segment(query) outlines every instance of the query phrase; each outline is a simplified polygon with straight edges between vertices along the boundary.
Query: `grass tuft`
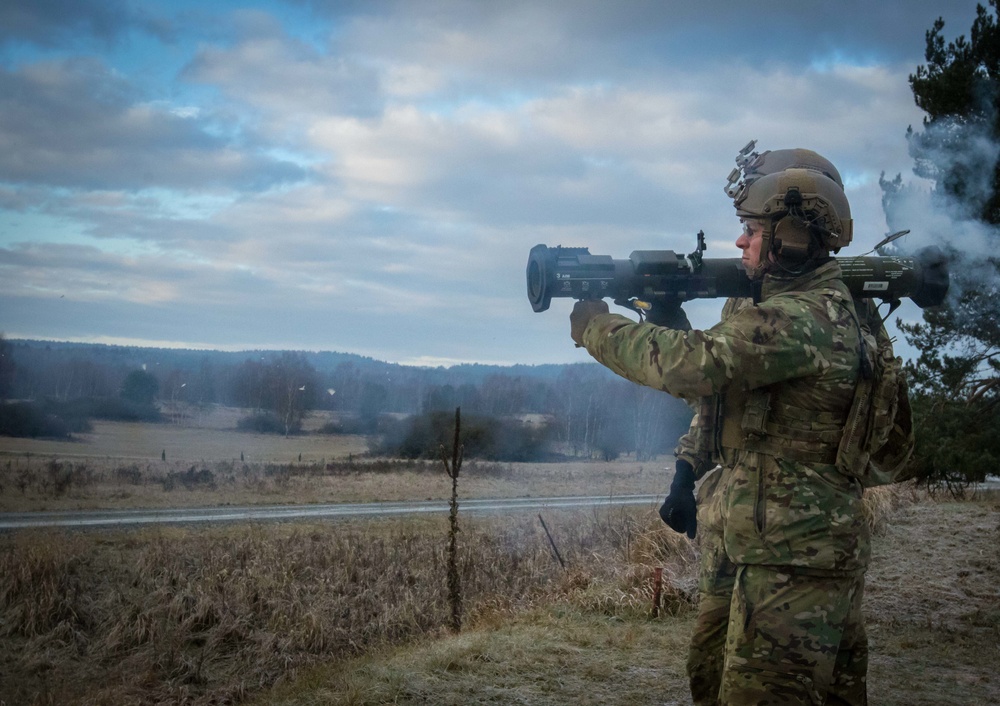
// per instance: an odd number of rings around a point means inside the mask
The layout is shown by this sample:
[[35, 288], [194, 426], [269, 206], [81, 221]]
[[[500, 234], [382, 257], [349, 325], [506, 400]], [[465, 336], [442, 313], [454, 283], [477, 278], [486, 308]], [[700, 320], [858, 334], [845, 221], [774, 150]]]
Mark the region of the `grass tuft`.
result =
[[[0, 539], [0, 625], [5, 638], [0, 646], [0, 673], [14, 676], [4, 681], [5, 696], [12, 702], [30, 701], [44, 693], [61, 703], [92, 700], [102, 690], [114, 693], [113, 701], [212, 703], [232, 702], [321, 662], [361, 655], [379, 648], [445, 634], [450, 618], [445, 577], [444, 519], [320, 525], [256, 525], [198, 531], [174, 528], [115, 533], [24, 532]], [[551, 556], [548, 543], [534, 515], [467, 521], [459, 538], [459, 566], [470, 625], [502, 625], [513, 615], [557, 599], [576, 609], [611, 616], [650, 614], [652, 566], [621, 564], [623, 558], [669, 560], [673, 541], [649, 510], [614, 511], [591, 514], [565, 511], [550, 513], [552, 529], [570, 568], [564, 571]], [[452, 673], [490, 660], [490, 653], [470, 651], [441, 668]], [[688, 598], [685, 590], [672, 588], [664, 593], [674, 611]], [[689, 545], [678, 544], [677, 566], [688, 566], [693, 555]]]
[[865, 490], [862, 499], [862, 509], [872, 534], [882, 534], [899, 510], [919, 500], [923, 496], [913, 482], [907, 482], [870, 488]]

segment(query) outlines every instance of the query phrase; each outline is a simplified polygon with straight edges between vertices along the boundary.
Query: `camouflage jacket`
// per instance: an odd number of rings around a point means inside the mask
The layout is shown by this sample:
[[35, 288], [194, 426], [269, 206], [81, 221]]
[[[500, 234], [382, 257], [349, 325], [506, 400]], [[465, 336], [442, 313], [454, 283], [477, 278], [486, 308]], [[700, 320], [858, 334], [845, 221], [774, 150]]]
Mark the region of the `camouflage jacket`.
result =
[[714, 479], [707, 521], [724, 534], [725, 551], [733, 563], [790, 566], [817, 573], [853, 573], [866, 568], [870, 552], [867, 526], [861, 513], [861, 489], [855, 482], [838, 472], [832, 461], [852, 399], [859, 369], [859, 336], [851, 297], [843, 283], [839, 265], [833, 260], [796, 279], [765, 277], [759, 304], [732, 301], [722, 322], [707, 330], [680, 331], [634, 322], [620, 315], [606, 314], [593, 318], [583, 335], [584, 345], [598, 361], [629, 380], [663, 390], [698, 405], [698, 411], [683, 451], [701, 475], [717, 463], [722, 466], [719, 479]]

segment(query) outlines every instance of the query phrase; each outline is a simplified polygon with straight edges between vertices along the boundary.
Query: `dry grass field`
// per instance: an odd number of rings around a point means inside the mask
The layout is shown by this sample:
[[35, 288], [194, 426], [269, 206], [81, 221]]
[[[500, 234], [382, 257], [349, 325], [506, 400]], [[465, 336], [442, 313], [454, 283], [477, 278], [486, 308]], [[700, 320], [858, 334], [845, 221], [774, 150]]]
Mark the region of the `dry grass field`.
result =
[[[664, 528], [650, 508], [545, 513], [567, 568], [556, 562], [536, 515], [528, 513], [462, 519], [459, 550], [465, 620], [462, 634], [450, 634], [445, 571], [446, 517], [355, 522], [235, 525], [217, 528], [166, 528], [108, 532], [31, 531], [0, 535], [0, 699], [7, 704], [388, 704], [688, 704], [683, 674], [685, 644], [692, 625], [695, 545]], [[888, 705], [1000, 704], [1000, 682], [994, 670], [1000, 644], [1000, 503], [995, 497], [964, 502], [939, 502], [895, 489], [868, 505], [878, 532], [866, 603], [870, 626], [872, 703]], [[662, 612], [651, 617], [654, 568], [665, 568]]]
[[[19, 531], [0, 534], [0, 704], [539, 704], [688, 704], [682, 663], [693, 614], [695, 545], [664, 527], [651, 507], [592, 511], [546, 511], [545, 520], [567, 565], [559, 565], [534, 512], [460, 518], [459, 551], [465, 621], [462, 634], [450, 634], [445, 564], [447, 517], [92, 531]], [[216, 418], [200, 427], [137, 429], [132, 425], [98, 425], [89, 439], [53, 449], [40, 442], [28, 449], [0, 440], [0, 511], [107, 507], [364, 501], [446, 498], [451, 485], [440, 464], [357, 458], [363, 439], [330, 437], [260, 437], [235, 432]], [[868, 512], [877, 534], [866, 604], [870, 627], [873, 705], [1000, 704], [1000, 681], [993, 670], [1000, 653], [1000, 504], [995, 495], [968, 502], [944, 502], [898, 487], [868, 495]], [[466, 462], [458, 486], [463, 497], [657, 493], [665, 486], [664, 463], [495, 464]], [[663, 611], [651, 617], [653, 571], [664, 568]]]
[[[293, 682], [305, 671], [393, 645], [427, 641], [446, 634], [449, 618], [445, 574], [446, 517], [346, 523], [245, 525], [206, 529], [155, 529], [126, 532], [20, 532], [0, 536], [0, 699], [6, 704], [236, 703], [275, 684]], [[673, 612], [688, 601], [692, 547], [664, 528], [650, 511], [547, 512], [546, 522], [569, 568], [565, 571], [554, 558], [536, 516], [530, 513], [461, 522], [460, 565], [464, 611], [468, 625], [503, 624], [518, 613], [566, 596], [598, 613], [628, 611], [641, 616], [649, 607], [650, 566], [669, 564], [677, 572], [666, 593], [665, 605]]]
[[[319, 463], [245, 463], [228, 461], [201, 463], [148, 461], [143, 463], [110, 459], [68, 459], [62, 456], [0, 456], [0, 512], [85, 509], [185, 507], [295, 503], [336, 503], [447, 499], [451, 488], [440, 462], [414, 462], [380, 459], [344, 459]], [[544, 497], [566, 495], [604, 496], [664, 493], [670, 476], [661, 463], [595, 462], [498, 464], [468, 461], [463, 465], [460, 487], [464, 498], [491, 498]]]
[[[440, 462], [406, 462], [362, 457], [367, 448], [364, 437], [311, 434], [289, 437], [241, 432], [225, 425], [238, 417], [223, 409], [196, 426], [95, 422], [94, 431], [73, 441], [0, 438], [0, 512], [140, 507], [148, 508], [291, 503], [403, 501], [447, 498], [451, 488]], [[664, 493], [670, 473], [664, 469], [669, 461], [637, 462], [626, 459], [612, 462], [582, 461], [566, 463], [487, 463], [466, 461], [460, 487], [465, 497], [535, 497], [561, 495], [606, 495]]]
[[[309, 665], [338, 660], [390, 645], [441, 634], [447, 621], [443, 559], [446, 517], [321, 524], [256, 524], [204, 529], [164, 528], [114, 532], [37, 531], [0, 534], [0, 703], [234, 703], [270, 684], [287, 681]], [[447, 498], [451, 484], [440, 463], [363, 458], [364, 438], [306, 435], [288, 439], [234, 431], [231, 413], [179, 425], [95, 424], [94, 432], [72, 442], [0, 439], [0, 511], [397, 500]], [[465, 609], [470, 622], [487, 615], [508, 616], [545, 598], [623, 572], [619, 565], [643, 543], [666, 542], [661, 552], [679, 548], [683, 565], [691, 556], [690, 546], [665, 532], [648, 507], [641, 511], [545, 513], [551, 529], [574, 572], [562, 572], [534, 514], [462, 522], [461, 543]], [[662, 465], [646, 463], [498, 464], [466, 461], [459, 485], [463, 497], [504, 497], [582, 494], [653, 493], [666, 483]], [[626, 583], [614, 600], [637, 595], [646, 576], [626, 572]]]
[[286, 438], [280, 435], [237, 431], [234, 427], [201, 426], [93, 421], [93, 432], [77, 435], [73, 441], [0, 437], [0, 454], [9, 455], [57, 456], [68, 459], [93, 460], [113, 459], [140, 462], [160, 461], [163, 455], [172, 462], [201, 462], [238, 461], [242, 456], [247, 462], [282, 463], [297, 461], [300, 454], [304, 462], [318, 462], [322, 460], [344, 458], [366, 452], [366, 438], [359, 436], [305, 434]]
[[[684, 673], [687, 640], [693, 625], [693, 606], [681, 599], [676, 611], [654, 620], [642, 600], [618, 600], [619, 590], [605, 584], [563, 593], [524, 612], [501, 618], [486, 614], [465, 632], [314, 668], [253, 698], [251, 704], [288, 706], [406, 704], [434, 704], [444, 706], [484, 706], [488, 704], [666, 706], [691, 706]], [[902, 497], [892, 492], [871, 505], [878, 530], [865, 603], [870, 642], [869, 699], [872, 706], [983, 706], [1000, 704], [1000, 678], [995, 669], [1000, 653], [1000, 501], [996, 496], [961, 502]]]

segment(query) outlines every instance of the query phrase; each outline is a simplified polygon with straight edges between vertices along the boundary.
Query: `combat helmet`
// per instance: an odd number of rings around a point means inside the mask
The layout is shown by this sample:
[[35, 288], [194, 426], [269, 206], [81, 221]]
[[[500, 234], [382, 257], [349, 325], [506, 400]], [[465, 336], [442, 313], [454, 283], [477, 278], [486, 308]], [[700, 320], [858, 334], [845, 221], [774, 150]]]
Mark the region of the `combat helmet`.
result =
[[834, 181], [843, 189], [843, 183], [840, 173], [832, 162], [813, 150], [801, 148], [770, 150], [758, 153], [754, 149], [757, 141], [751, 141], [738, 155], [736, 161], [738, 166], [730, 175], [729, 183], [726, 188], [727, 194], [732, 198], [736, 197], [737, 189], [734, 185], [742, 181], [741, 187], [763, 176], [792, 168], [804, 168], [819, 171]]
[[853, 229], [850, 208], [839, 172], [829, 160], [810, 150], [796, 149], [770, 151], [758, 154], [752, 150], [756, 142], [750, 142], [737, 157], [737, 167], [730, 175], [725, 191], [733, 200], [740, 218], [762, 220], [769, 224], [765, 229], [761, 253], [773, 253], [789, 264], [803, 263], [812, 257], [838, 251], [852, 241]]
[[757, 144], [757, 140], [752, 140], [739, 152], [735, 160], [737, 165], [729, 175], [725, 191], [730, 197], [735, 199], [741, 190], [745, 189], [754, 181], [760, 177], [790, 168], [804, 168], [819, 171], [830, 178], [843, 188], [843, 181], [839, 172], [831, 161], [812, 150], [801, 148], [770, 150], [758, 153], [755, 149]]

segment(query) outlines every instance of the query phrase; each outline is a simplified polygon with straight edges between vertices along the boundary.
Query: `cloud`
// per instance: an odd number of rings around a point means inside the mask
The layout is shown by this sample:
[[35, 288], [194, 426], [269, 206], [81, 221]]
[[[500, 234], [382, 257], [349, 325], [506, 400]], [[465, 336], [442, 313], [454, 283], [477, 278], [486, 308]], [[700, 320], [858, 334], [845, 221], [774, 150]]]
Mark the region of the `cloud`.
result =
[[[880, 68], [794, 75], [784, 71], [765, 72], [742, 70], [714, 83], [711, 91], [693, 87], [709, 83], [709, 73], [696, 70], [666, 75], [658, 85], [566, 88], [509, 107], [471, 103], [440, 114], [411, 105], [389, 108], [378, 118], [332, 117], [315, 121], [309, 133], [313, 146], [331, 157], [321, 169], [351, 197], [424, 213], [458, 222], [545, 226], [603, 224], [625, 230], [663, 228], [665, 216], [676, 222], [699, 223], [707, 212], [726, 208], [720, 188], [705, 188], [713, 175], [721, 186], [737, 149], [752, 137], [760, 137], [762, 148], [809, 145], [832, 154], [845, 171], [874, 158], [898, 165], [907, 157], [900, 136], [881, 130], [888, 110], [905, 120], [918, 113], [906, 110], [908, 96], [902, 69]], [[768, 112], [766, 122], [755, 108], [763, 86], [783, 85], [791, 97]], [[877, 172], [866, 175], [872, 184]]]
[[[74, 28], [84, 36], [58, 50], [21, 53], [0, 65], [0, 287], [6, 303], [0, 324], [10, 335], [97, 336], [224, 346], [325, 348], [387, 359], [537, 362], [585, 358], [568, 344], [563, 300], [546, 315], [533, 315], [525, 297], [524, 268], [529, 248], [537, 243], [575, 245], [620, 258], [635, 249], [668, 248], [690, 253], [699, 228], [709, 236], [709, 257], [732, 257], [736, 222], [722, 188], [738, 148], [758, 137], [761, 149], [807, 146], [833, 159], [847, 179], [860, 248], [885, 234], [877, 174], [909, 170], [905, 126], [920, 120], [905, 79], [922, 52], [922, 35], [939, 13], [933, 3], [804, 5], [783, 0], [767, 6], [665, 2], [510, 2], [339, 0], [229, 7], [148, 4], [177, 28], [169, 46], [140, 30], [127, 12], [105, 33], [76, 20], [71, 3], [47, 5], [49, 30], [16, 29], [24, 41]], [[707, 327], [718, 314], [719, 302], [695, 302], [688, 306], [692, 319]]]
[[0, 69], [0, 177], [4, 182], [43, 184], [52, 187], [137, 190], [156, 187], [186, 190], [199, 189], [234, 189], [259, 190], [281, 183], [303, 179], [306, 171], [289, 161], [272, 158], [250, 146], [213, 134], [213, 123], [179, 115], [165, 107], [144, 100], [129, 81], [97, 59], [85, 58], [33, 64], [13, 71]]
[[329, 53], [322, 53], [310, 44], [290, 36], [265, 14], [242, 12], [238, 16], [240, 30], [234, 46], [203, 46], [181, 73], [182, 80], [219, 87], [231, 101], [259, 110], [264, 120], [279, 118], [275, 129], [285, 130], [305, 123], [319, 115], [338, 114], [372, 116], [378, 114], [383, 105], [377, 70], [351, 58]]
[[735, 63], [764, 67], [782, 64], [804, 67], [825, 62], [869, 64], [902, 60], [922, 51], [924, 32], [938, 16], [965, 24], [975, 13], [976, 0], [964, 0], [943, 5], [937, 0], [912, 0], [902, 5], [854, 0], [837, 3], [803, 3], [792, 0], [774, 0], [764, 5], [716, 0], [696, 4], [681, 0], [633, 0], [623, 3], [608, 3], [601, 0], [553, 0], [544, 3], [522, 0], [500, 3], [485, 3], [462, 0], [427, 0], [417, 3], [400, 0], [347, 3], [338, 0], [313, 0], [309, 6], [350, 30], [338, 35], [337, 50], [393, 58], [410, 64], [432, 67], [462, 91], [481, 94], [496, 90], [533, 90], [544, 84], [598, 80], [608, 82], [627, 81], [633, 73], [709, 64], [717, 65], [720, 76]]
[[47, 47], [64, 46], [68, 43], [84, 42], [93, 37], [106, 45], [119, 41], [132, 29], [138, 29], [167, 41], [173, 34], [171, 23], [145, 9], [137, 9], [134, 3], [123, 0], [6, 0], [0, 7], [0, 43], [18, 41], [35, 43]]

